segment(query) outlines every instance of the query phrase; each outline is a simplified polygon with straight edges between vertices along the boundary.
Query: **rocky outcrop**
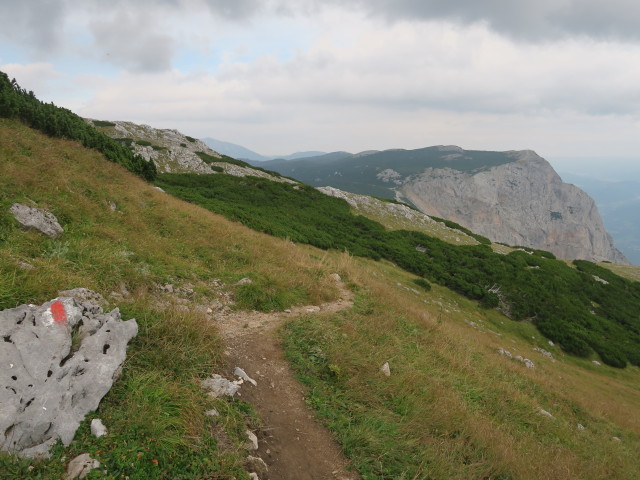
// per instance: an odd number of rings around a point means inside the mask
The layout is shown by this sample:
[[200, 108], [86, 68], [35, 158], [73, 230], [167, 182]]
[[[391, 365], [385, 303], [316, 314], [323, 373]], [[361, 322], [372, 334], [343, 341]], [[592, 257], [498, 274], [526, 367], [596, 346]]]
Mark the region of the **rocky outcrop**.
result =
[[128, 144], [135, 154], [142, 156], [146, 161], [153, 161], [159, 173], [186, 173], [209, 174], [222, 173], [238, 177], [255, 176], [285, 183], [298, 183], [286, 178], [278, 177], [257, 169], [224, 161], [223, 156], [198, 139], [185, 135], [174, 129], [157, 129], [147, 125], [142, 125], [124, 121], [104, 122], [91, 119], [84, 119], [89, 123], [104, 133], [111, 137]]
[[88, 412], [95, 410], [112, 385], [126, 356], [127, 343], [137, 334], [136, 320], [122, 321], [118, 309], [105, 314], [99, 305], [88, 301], [82, 302], [69, 297], [59, 297], [40, 306], [24, 305], [0, 312], [0, 449], [26, 457], [46, 456], [50, 447], [59, 439], [65, 446], [71, 442], [80, 423]]
[[326, 186], [327, 187], [317, 187], [317, 190], [327, 195], [346, 200], [355, 212], [379, 222], [387, 228], [394, 229], [408, 229], [422, 231], [427, 234], [441, 239], [453, 244], [462, 244], [471, 245], [479, 243], [474, 239], [460, 230], [448, 227], [444, 223], [434, 220], [424, 213], [406, 205], [382, 200], [366, 195], [361, 195]]
[[624, 255], [615, 248], [611, 237], [606, 231], [595, 203], [588, 195], [577, 187], [563, 182], [548, 162], [532, 151], [506, 152], [514, 161], [492, 167], [473, 171], [461, 171], [448, 168], [430, 168], [405, 180], [397, 190], [400, 198], [408, 200], [425, 213], [454, 221], [496, 242], [526, 246], [550, 251], [561, 258], [628, 263]]
[[[185, 135], [176, 130], [170, 129], [157, 129], [147, 125], [142, 125], [127, 121], [105, 122], [100, 122], [90, 119], [86, 120], [111, 137], [128, 143], [134, 152], [149, 161], [153, 161], [160, 173], [215, 173], [211, 168], [196, 152], [201, 152], [215, 159], [220, 159], [221, 155], [211, 149], [205, 144], [199, 140]], [[106, 124], [111, 126], [99, 126]]]
[[14, 203], [9, 210], [23, 229], [27, 230], [31, 229], [36, 230], [50, 237], [55, 238], [61, 235], [64, 231], [58, 222], [57, 218], [51, 213], [43, 209], [32, 207], [18, 203]]

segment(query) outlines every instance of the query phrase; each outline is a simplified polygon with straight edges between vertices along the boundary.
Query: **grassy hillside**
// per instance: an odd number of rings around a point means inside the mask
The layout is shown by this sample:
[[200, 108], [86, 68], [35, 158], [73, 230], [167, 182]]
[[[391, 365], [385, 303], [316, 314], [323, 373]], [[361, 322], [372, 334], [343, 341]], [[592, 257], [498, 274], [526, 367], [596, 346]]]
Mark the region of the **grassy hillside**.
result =
[[77, 140], [85, 147], [95, 149], [100, 152], [109, 160], [122, 165], [129, 170], [148, 180], [153, 180], [157, 172], [154, 164], [145, 160], [128, 149], [85, 123], [83, 119], [69, 110], [56, 106], [52, 103], [45, 103], [37, 99], [32, 91], [28, 92], [20, 87], [15, 80], [10, 81], [8, 76], [4, 72], [0, 72], [0, 118], [13, 118], [21, 120], [33, 128], [53, 137]]
[[[85, 286], [100, 293], [121, 310], [124, 318], [136, 317], [141, 331], [131, 344], [123, 373], [94, 415], [101, 417], [110, 430], [109, 436], [97, 440], [88, 433], [88, 418], [69, 448], [56, 447], [53, 458], [43, 463], [17, 462], [0, 455], [0, 479], [13, 480], [20, 478], [60, 479], [66, 464], [63, 460], [88, 451], [97, 457], [108, 474], [97, 473], [88, 478], [137, 479], [176, 478], [244, 478], [242, 463], [245, 425], [259, 426], [248, 403], [208, 400], [199, 388], [199, 380], [223, 369], [221, 341], [204, 310], [218, 300], [236, 296], [236, 308], [259, 309], [272, 304], [284, 309], [294, 303], [312, 304], [335, 296], [335, 286], [322, 280], [331, 272], [304, 249], [247, 228], [166, 195], [100, 155], [71, 141], [52, 139], [10, 119], [0, 121], [0, 308], [9, 308], [24, 303], [41, 303], [56, 297], [59, 290]], [[55, 214], [66, 232], [58, 239], [50, 239], [38, 233], [21, 231], [7, 210], [15, 201], [44, 208]], [[254, 280], [249, 293], [232, 284], [245, 276]], [[222, 421], [215, 422], [203, 414], [212, 407], [222, 413]], [[173, 284], [175, 294], [162, 293], [158, 285]]]
[[[222, 344], [201, 308], [232, 293], [245, 309], [285, 308], [292, 303], [308, 304], [335, 298], [335, 286], [324, 279], [336, 270], [358, 294], [354, 309], [328, 316], [310, 314], [289, 324], [282, 334], [287, 353], [307, 387], [306, 401], [329, 426], [365, 479], [627, 479], [640, 477], [637, 452], [640, 447], [640, 368], [615, 369], [568, 355], [546, 341], [531, 322], [515, 322], [437, 284], [428, 292], [415, 283], [417, 277], [383, 260], [375, 261], [291, 243], [261, 234], [161, 192], [97, 154], [69, 141], [51, 139], [13, 121], [0, 120], [0, 299], [3, 307], [52, 299], [60, 289], [84, 286], [102, 293], [129, 318], [135, 316], [141, 326], [122, 374], [96, 413], [110, 427], [110, 435], [97, 440], [89, 435], [86, 421], [69, 448], [56, 447], [53, 459], [41, 463], [17, 462], [0, 455], [0, 478], [61, 479], [66, 460], [79, 453], [90, 452], [104, 464], [87, 478], [137, 479], [178, 478], [242, 479], [240, 446], [245, 425], [260, 425], [247, 403], [206, 400], [196, 385], [199, 379], [223, 368]], [[66, 231], [58, 241], [20, 230], [6, 210], [14, 202], [34, 203], [55, 213]], [[499, 354], [499, 347], [532, 360], [537, 368], [528, 370], [523, 363]], [[160, 292], [156, 286], [168, 283], [194, 293], [175, 296]], [[249, 296], [231, 285], [244, 276], [255, 280]], [[258, 186], [250, 177], [236, 180], [245, 194]], [[213, 406], [223, 415], [217, 423], [202, 413]], [[392, 375], [386, 378], [378, 369], [385, 361], [390, 363]], [[548, 358], [533, 347], [548, 349], [554, 358]], [[294, 186], [283, 186], [287, 195], [295, 195]]]
[[349, 204], [344, 200], [324, 195], [309, 186], [280, 184], [253, 177], [242, 178], [180, 174], [166, 174], [159, 177], [158, 184], [170, 193], [267, 233], [323, 248], [347, 250], [352, 254], [377, 259], [387, 259], [408, 271], [452, 289], [489, 308], [498, 307], [513, 319], [533, 322], [545, 336], [560, 344], [566, 352], [585, 357], [596, 351], [601, 360], [610, 365], [624, 367], [628, 362], [640, 366], [640, 283], [629, 281], [588, 262], [576, 261], [573, 268], [547, 252], [521, 248], [506, 255], [493, 252], [485, 238], [477, 237], [485, 243], [478, 245], [453, 245], [420, 232], [401, 230], [388, 231], [380, 224], [365, 217], [352, 215]]
[[[307, 389], [307, 402], [328, 424], [366, 479], [632, 479], [640, 475], [637, 453], [640, 442], [640, 368], [617, 370], [563, 354], [557, 346], [551, 346], [530, 322], [512, 322], [494, 310], [480, 309], [475, 303], [435, 284], [430, 292], [415, 287], [412, 276], [388, 264], [355, 258], [347, 272], [359, 291], [355, 309], [320, 319], [312, 316], [289, 324], [283, 333], [286, 351]], [[533, 360], [535, 369], [529, 369], [514, 357], [519, 356]], [[387, 361], [392, 375], [387, 378], [379, 369]], [[512, 353], [513, 359], [499, 353], [501, 348]], [[554, 358], [547, 357], [535, 348], [547, 350]]]

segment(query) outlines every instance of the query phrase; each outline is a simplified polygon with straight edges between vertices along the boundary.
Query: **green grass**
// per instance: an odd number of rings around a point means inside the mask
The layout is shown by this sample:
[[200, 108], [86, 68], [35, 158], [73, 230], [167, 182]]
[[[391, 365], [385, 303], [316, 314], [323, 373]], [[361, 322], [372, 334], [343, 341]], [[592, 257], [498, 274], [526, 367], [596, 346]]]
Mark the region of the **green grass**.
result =
[[[560, 344], [566, 352], [585, 357], [596, 351], [604, 363], [621, 368], [628, 364], [640, 365], [640, 318], [636, 315], [640, 308], [640, 283], [626, 280], [589, 262], [575, 262], [577, 269], [557, 260], [548, 252], [538, 250], [514, 251], [506, 255], [496, 253], [480, 238], [480, 245], [453, 245], [418, 231], [398, 230], [388, 231], [379, 223], [362, 216], [352, 214], [349, 205], [344, 200], [327, 196], [308, 186], [278, 183], [255, 177], [210, 176], [187, 174], [165, 174], [158, 177], [157, 184], [172, 194], [265, 233], [326, 249], [346, 250], [355, 255], [376, 259], [387, 259], [404, 269], [480, 302], [486, 308], [500, 307], [512, 320], [531, 320], [545, 336]], [[593, 278], [595, 274], [610, 281], [606, 286]]]
[[[640, 443], [640, 423], [632, 419], [640, 404], [640, 373], [636, 367], [623, 371], [593, 366], [590, 362], [563, 355], [558, 348], [549, 346], [532, 324], [512, 322], [494, 310], [484, 310], [449, 290], [436, 286], [429, 292], [413, 290], [410, 276], [389, 265], [361, 260], [348, 270], [359, 291], [354, 310], [326, 316], [310, 316], [289, 322], [282, 332], [286, 355], [304, 386], [307, 403], [334, 433], [364, 479], [458, 478], [463, 479], [617, 479], [636, 478], [640, 472], [634, 451]], [[499, 346], [534, 360], [537, 369], [529, 370], [521, 363], [497, 354]], [[552, 351], [557, 359], [551, 360], [532, 350], [538, 345]], [[391, 377], [385, 377], [379, 370], [384, 361], [391, 364]], [[554, 420], [539, 414], [540, 408], [552, 412]], [[583, 432], [577, 429], [578, 423], [587, 426]], [[613, 435], [623, 439], [621, 443], [612, 440]]]
[[[110, 303], [110, 308], [119, 307], [125, 319], [136, 317], [140, 334], [130, 343], [122, 373], [97, 410], [86, 419], [71, 446], [54, 446], [51, 460], [36, 462], [0, 455], [0, 479], [36, 478], [60, 480], [69, 460], [80, 453], [90, 453], [103, 464], [86, 478], [131, 479], [244, 479], [244, 429], [261, 425], [251, 407], [241, 400], [209, 399], [199, 387], [201, 379], [224, 370], [222, 346], [214, 323], [201, 312], [218, 299], [220, 294], [238, 296], [238, 303], [252, 309], [286, 308], [292, 305], [319, 303], [334, 297], [335, 287], [318, 279], [328, 276], [327, 267], [309, 255], [308, 250], [254, 231], [164, 194], [101, 156], [71, 141], [51, 139], [13, 120], [0, 120], [0, 297], [0, 309], [27, 303], [39, 304], [56, 297], [59, 291], [83, 286], [102, 294]], [[51, 210], [66, 231], [56, 240], [33, 231], [22, 231], [8, 210], [15, 201]], [[158, 286], [168, 283], [193, 289], [185, 307], [173, 296], [159, 293]], [[90, 418], [101, 417], [110, 435], [96, 440], [89, 433]], [[251, 296], [232, 285], [245, 276], [255, 280]], [[131, 293], [123, 301], [110, 295], [123, 289]], [[214, 407], [221, 415], [213, 419], [203, 413]]]

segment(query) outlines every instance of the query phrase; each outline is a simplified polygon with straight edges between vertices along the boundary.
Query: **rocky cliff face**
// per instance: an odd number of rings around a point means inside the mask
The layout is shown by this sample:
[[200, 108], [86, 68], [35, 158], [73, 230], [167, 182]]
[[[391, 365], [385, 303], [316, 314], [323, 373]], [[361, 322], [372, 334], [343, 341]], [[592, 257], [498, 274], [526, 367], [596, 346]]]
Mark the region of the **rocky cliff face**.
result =
[[550, 251], [561, 258], [629, 263], [623, 254], [616, 249], [610, 236], [606, 231], [594, 201], [576, 186], [564, 183], [548, 162], [532, 151], [508, 152], [514, 161], [478, 171], [467, 172], [445, 168], [429, 168], [404, 180], [397, 188], [398, 197], [409, 201], [428, 214], [452, 220], [494, 241], [515, 245], [522, 245]]

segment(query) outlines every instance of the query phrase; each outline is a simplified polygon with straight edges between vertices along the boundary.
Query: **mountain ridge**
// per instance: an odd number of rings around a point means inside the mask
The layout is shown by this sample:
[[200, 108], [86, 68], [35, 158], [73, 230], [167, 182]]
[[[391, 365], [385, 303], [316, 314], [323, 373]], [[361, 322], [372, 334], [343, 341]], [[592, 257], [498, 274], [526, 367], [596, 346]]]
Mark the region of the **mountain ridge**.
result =
[[267, 167], [315, 186], [330, 186], [350, 192], [406, 201], [414, 205], [426, 214], [449, 219], [489, 238], [493, 241], [551, 251], [560, 257], [570, 259], [578, 258], [627, 264], [628, 260], [613, 245], [613, 241], [607, 232], [593, 200], [579, 188], [564, 183], [549, 163], [531, 150], [495, 152], [463, 149], [452, 145], [443, 145], [411, 150], [397, 149], [371, 153], [364, 156], [338, 153], [292, 161], [271, 161], [263, 164]]
[[242, 160], [249, 161], [262, 162], [277, 159], [292, 160], [320, 155], [325, 153], [318, 151], [307, 151], [297, 152], [286, 155], [263, 155], [240, 145], [230, 142], [218, 140], [210, 137], [206, 137], [201, 140], [214, 150], [226, 155]]

